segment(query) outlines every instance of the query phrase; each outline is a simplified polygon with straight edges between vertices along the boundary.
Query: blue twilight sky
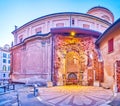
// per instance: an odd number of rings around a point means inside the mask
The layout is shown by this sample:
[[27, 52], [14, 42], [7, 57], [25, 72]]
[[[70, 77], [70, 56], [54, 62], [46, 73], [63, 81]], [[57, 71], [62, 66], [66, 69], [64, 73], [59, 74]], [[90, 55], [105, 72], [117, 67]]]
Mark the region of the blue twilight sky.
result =
[[7, 43], [7, 44], [11, 44], [11, 43], [13, 40], [13, 35], [10, 33], [14, 30], [14, 26], [16, 25], [19, 27], [28, 22], [39, 17], [53, 13], [62, 12], [76, 12], [85, 13], [91, 8], [95, 6], [102, 6], [107, 8], [112, 11], [115, 17], [115, 19], [116, 21], [119, 17], [120, 19], [120, 1], [118, 0], [0, 0], [0, 46], [2, 46]]

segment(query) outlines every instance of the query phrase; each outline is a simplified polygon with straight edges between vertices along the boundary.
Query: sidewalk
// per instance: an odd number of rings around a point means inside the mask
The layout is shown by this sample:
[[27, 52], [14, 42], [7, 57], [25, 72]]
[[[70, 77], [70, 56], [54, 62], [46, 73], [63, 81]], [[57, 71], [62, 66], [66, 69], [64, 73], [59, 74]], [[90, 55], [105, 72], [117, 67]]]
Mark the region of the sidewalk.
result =
[[[17, 95], [16, 97], [17, 93], [14, 91], [1, 95], [0, 96], [0, 106], [12, 106], [13, 103], [14, 105], [17, 101]], [[16, 106], [17, 106], [17, 105], [16, 104]]]
[[51, 105], [44, 104], [40, 102], [37, 98], [37, 97], [34, 96], [33, 92], [33, 88], [31, 87], [25, 87], [24, 85], [20, 85], [18, 83], [15, 87], [16, 90], [13, 91], [13, 90], [1, 95], [0, 96], [0, 106], [49, 106]]
[[112, 102], [108, 104], [111, 106], [120, 106], [120, 93], [117, 93], [117, 95], [113, 97]]
[[15, 86], [15, 90], [14, 90], [11, 90], [4, 93], [5, 92], [1, 92], [0, 97], [0, 106], [12, 106], [14, 103], [14, 106], [18, 106], [17, 103], [17, 91], [16, 90], [18, 89], [20, 89], [24, 87], [23, 84], [16, 84]]

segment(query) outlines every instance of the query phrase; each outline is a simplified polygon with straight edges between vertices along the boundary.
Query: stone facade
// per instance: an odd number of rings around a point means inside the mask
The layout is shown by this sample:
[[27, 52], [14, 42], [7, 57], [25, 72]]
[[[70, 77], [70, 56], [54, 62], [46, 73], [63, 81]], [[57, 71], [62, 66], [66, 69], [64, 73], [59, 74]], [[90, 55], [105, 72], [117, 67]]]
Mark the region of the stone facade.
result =
[[49, 37], [39, 37], [39, 36], [31, 40], [27, 40], [25, 43], [20, 45], [16, 47], [16, 46], [12, 48], [12, 52], [11, 56], [12, 55], [11, 59], [12, 63], [12, 71], [13, 77], [11, 78], [15, 81], [19, 80], [23, 80], [23, 83], [24, 82], [28, 80], [28, 79], [25, 80], [22, 79], [27, 78], [34, 77], [41, 78], [47, 80], [51, 80], [51, 38]]
[[[15, 45], [22, 42], [25, 39], [31, 36], [37, 34], [35, 33], [40, 33], [44, 34], [50, 32], [51, 28], [68, 27], [76, 27], [89, 29], [97, 31], [102, 33], [103, 32], [112, 24], [109, 21], [105, 20], [104, 20], [100, 17], [101, 18], [97, 17], [96, 17], [89, 13], [87, 14], [72, 12], [62, 12], [64, 13], [60, 13], [52, 14], [38, 18], [34, 20], [29, 22], [17, 29], [12, 32], [14, 36], [14, 45]], [[114, 17], [110, 15], [108, 15], [112, 13], [110, 12], [106, 14], [106, 12], [102, 10], [102, 16], [105, 15], [109, 17], [110, 17], [110, 19]], [[99, 13], [98, 15], [101, 14], [101, 10], [100, 12], [96, 12]], [[96, 11], [96, 9], [94, 10]]]
[[[93, 84], [94, 81], [98, 81], [102, 82], [103, 80], [102, 76], [104, 75], [98, 71], [102, 71], [104, 70], [97, 68], [101, 65], [98, 58], [98, 52], [95, 47], [94, 42], [95, 44], [95, 38], [90, 36], [80, 37], [82, 36], [77, 37], [65, 36], [56, 34], [54, 37], [54, 47], [55, 45], [54, 52], [54, 66], [55, 82], [59, 82], [64, 82], [66, 84], [70, 82], [69, 75], [72, 73], [76, 75], [77, 77], [76, 79], [79, 84], [83, 83], [86, 85], [93, 85]], [[64, 81], [63, 81], [63, 77], [64, 77]]]
[[103, 7], [104, 8], [98, 8], [101, 6], [96, 6], [98, 7], [94, 7], [89, 10], [88, 11], [87, 13], [94, 16], [98, 17], [104, 20], [106, 20], [111, 23], [115, 22], [114, 21], [113, 13], [109, 10]]
[[[114, 20], [114, 17], [112, 13], [106, 9], [102, 7], [97, 7], [90, 10], [89, 10], [87, 14], [78, 13], [72, 12], [58, 13], [45, 16], [41, 17], [29, 22], [12, 32], [14, 35], [14, 45], [11, 49], [11, 77], [13, 81], [20, 82], [28, 83], [29, 81], [32, 82], [38, 81], [45, 82], [53, 82], [54, 85], [79, 84], [82, 85], [93, 85], [97, 86], [104, 81], [104, 74], [106, 74], [103, 70], [104, 63], [103, 63], [102, 59], [105, 56], [101, 56], [100, 50], [96, 47], [95, 43], [98, 38], [111, 24]], [[105, 19], [101, 18], [103, 16], [108, 16], [110, 20]], [[99, 13], [97, 17], [93, 13], [93, 9], [95, 13]], [[98, 11], [98, 9], [100, 10], [102, 11]]]

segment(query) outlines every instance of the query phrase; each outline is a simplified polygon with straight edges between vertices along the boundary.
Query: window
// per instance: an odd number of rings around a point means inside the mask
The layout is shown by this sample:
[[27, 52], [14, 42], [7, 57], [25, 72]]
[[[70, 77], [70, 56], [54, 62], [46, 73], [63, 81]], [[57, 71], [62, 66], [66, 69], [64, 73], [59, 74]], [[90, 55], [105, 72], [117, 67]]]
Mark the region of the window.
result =
[[6, 71], [6, 65], [3, 65], [3, 71]]
[[8, 66], [8, 71], [10, 71], [10, 66]]
[[91, 26], [87, 24], [83, 24], [83, 28], [85, 28], [89, 29], [90, 27]]
[[10, 60], [8, 60], [9, 65], [10, 64]]
[[18, 39], [20, 40], [20, 44], [22, 42], [23, 38]]
[[6, 58], [7, 56], [7, 54], [5, 53], [3, 53], [3, 57]]
[[41, 32], [42, 28], [40, 27], [36, 28], [35, 31], [37, 33], [41, 33], [42, 31]]
[[8, 54], [8, 58], [10, 58], [10, 54]]
[[19, 38], [19, 39], [20, 44], [23, 40], [23, 35], [20, 35]]
[[3, 59], [3, 63], [6, 63], [6, 59]]
[[107, 15], [103, 15], [102, 17], [105, 21], [106, 20], [110, 21], [110, 19]]
[[64, 27], [64, 23], [58, 23], [57, 22], [56, 27]]
[[109, 53], [113, 52], [114, 48], [113, 45], [114, 47], [113, 42], [113, 38], [109, 40], [108, 41], [108, 53]]
[[45, 45], [46, 43], [47, 42], [42, 40], [41, 43], [43, 48]]
[[72, 21], [72, 25], [76, 24], [75, 23], [73, 18]]
[[3, 77], [5, 77], [6, 76], [4, 72]]

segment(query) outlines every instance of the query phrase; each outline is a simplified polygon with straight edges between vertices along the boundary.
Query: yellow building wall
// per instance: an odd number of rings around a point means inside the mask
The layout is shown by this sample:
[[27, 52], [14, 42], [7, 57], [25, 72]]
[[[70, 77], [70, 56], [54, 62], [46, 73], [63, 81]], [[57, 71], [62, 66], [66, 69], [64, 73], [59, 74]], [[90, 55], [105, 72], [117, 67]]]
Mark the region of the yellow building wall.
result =
[[[102, 40], [99, 46], [100, 46], [100, 49], [102, 57], [104, 64], [104, 82], [106, 82], [110, 84], [112, 86], [114, 82], [114, 76], [115, 68], [115, 64], [116, 60], [120, 60], [120, 28], [118, 29], [116, 29], [116, 30], [112, 32]], [[109, 41], [112, 37], [114, 39], [113, 43], [114, 42], [113, 46], [114, 45], [113, 49], [114, 48], [113, 52], [109, 53], [108, 50], [108, 39]]]

